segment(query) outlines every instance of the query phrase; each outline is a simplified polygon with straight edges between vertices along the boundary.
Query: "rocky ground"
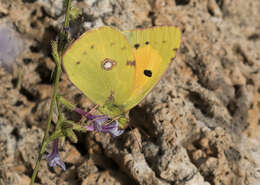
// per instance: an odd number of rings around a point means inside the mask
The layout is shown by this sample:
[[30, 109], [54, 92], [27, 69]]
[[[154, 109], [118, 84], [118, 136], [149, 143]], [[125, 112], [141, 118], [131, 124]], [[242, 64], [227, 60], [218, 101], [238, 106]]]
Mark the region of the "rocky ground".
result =
[[[72, 4], [83, 12], [79, 19], [71, 25], [72, 37], [77, 37], [86, 30], [105, 25], [112, 25], [123, 30], [139, 27], [143, 28], [160, 25], [175, 25], [182, 30], [182, 43], [176, 59], [164, 77], [143, 102], [129, 112], [133, 129], [128, 129], [121, 137], [113, 138], [108, 134], [98, 133], [78, 134], [79, 142], [74, 144], [67, 140], [61, 150], [61, 156], [68, 168], [65, 172], [58, 168], [49, 168], [46, 161], [42, 160], [36, 184], [61, 185], [104, 185], [131, 185], [135, 184], [150, 185], [256, 185], [260, 184], [260, 20], [260, 0], [255, 0], [104, 0], [74, 0]], [[0, 0], [0, 171], [0, 185], [25, 185], [29, 182], [42, 139], [49, 108], [52, 89], [50, 78], [54, 66], [50, 53], [50, 41], [56, 37], [64, 19], [64, 8], [61, 0]], [[73, 86], [64, 73], [59, 88], [62, 95], [79, 106], [89, 109], [93, 106], [82, 93]]]

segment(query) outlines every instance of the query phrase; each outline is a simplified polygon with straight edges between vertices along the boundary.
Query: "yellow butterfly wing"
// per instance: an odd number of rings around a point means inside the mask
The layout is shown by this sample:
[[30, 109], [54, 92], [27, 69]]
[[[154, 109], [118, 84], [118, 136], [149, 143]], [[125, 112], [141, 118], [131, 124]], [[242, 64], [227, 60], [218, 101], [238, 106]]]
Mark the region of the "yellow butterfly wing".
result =
[[148, 29], [139, 29], [131, 31], [124, 31], [123, 33], [127, 38], [130, 44], [133, 49], [135, 60], [136, 73], [135, 74], [135, 82], [133, 90], [131, 95], [124, 104], [124, 110], [129, 110], [130, 109], [141, 101], [157, 83], [168, 67], [171, 62], [175, 58], [177, 50], [180, 46], [180, 42], [181, 34], [178, 28], [171, 26], [163, 26], [161, 27], [156, 27]]
[[72, 82], [77, 87], [92, 101], [100, 106], [103, 113], [113, 116], [124, 113], [121, 107], [131, 95], [134, 84], [135, 76], [135, 66], [129, 64], [134, 61], [133, 51], [124, 35], [117, 29], [109, 27], [102, 27], [97, 29], [92, 30], [85, 33], [68, 48], [63, 57], [63, 66], [69, 78]]

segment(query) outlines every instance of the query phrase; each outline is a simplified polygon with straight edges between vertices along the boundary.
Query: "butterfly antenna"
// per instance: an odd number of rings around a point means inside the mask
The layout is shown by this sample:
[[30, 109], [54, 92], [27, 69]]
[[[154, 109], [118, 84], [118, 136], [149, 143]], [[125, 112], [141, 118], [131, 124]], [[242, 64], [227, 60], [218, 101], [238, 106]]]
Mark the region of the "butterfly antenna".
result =
[[114, 121], [115, 121], [120, 118], [120, 116], [116, 116], [112, 118], [105, 123], [105, 125], [107, 125], [113, 122]]
[[[90, 121], [92, 122], [99, 119], [107, 118], [107, 116], [105, 115], [97, 115], [95, 116], [99, 116], [95, 118], [91, 120]], [[113, 122], [114, 121], [115, 121], [121, 116], [117, 116], [115, 117], [110, 120], [106, 121], [105, 125], [107, 125]], [[93, 109], [88, 112], [89, 113], [97, 107], [94, 107]]]
[[87, 115], [91, 113], [95, 110], [96, 110], [96, 109], [99, 105], [98, 104], [96, 105], [88, 112], [87, 111]]

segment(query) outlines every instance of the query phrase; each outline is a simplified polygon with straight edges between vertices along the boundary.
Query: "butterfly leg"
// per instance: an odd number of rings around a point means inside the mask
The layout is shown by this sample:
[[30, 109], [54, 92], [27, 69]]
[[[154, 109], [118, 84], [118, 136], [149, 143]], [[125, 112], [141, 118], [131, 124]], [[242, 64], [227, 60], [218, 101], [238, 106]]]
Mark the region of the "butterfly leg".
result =
[[[93, 122], [93, 123], [94, 124], [85, 126], [86, 130], [90, 131], [107, 132], [111, 134], [114, 137], [121, 135], [124, 131], [119, 129], [119, 125], [117, 121], [112, 119], [112, 122], [111, 119], [106, 115], [95, 115], [91, 114], [91, 111], [87, 112], [79, 108], [75, 107], [74, 110], [76, 112], [80, 114], [88, 119]], [[109, 124], [107, 123], [110, 122]]]

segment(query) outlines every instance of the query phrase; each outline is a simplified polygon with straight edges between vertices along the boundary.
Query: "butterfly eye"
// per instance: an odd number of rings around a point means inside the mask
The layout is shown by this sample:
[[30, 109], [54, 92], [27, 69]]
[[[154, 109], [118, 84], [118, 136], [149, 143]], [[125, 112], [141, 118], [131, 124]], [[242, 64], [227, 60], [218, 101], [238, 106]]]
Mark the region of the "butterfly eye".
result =
[[150, 70], [144, 70], [144, 75], [148, 77], [152, 77], [152, 71]]

